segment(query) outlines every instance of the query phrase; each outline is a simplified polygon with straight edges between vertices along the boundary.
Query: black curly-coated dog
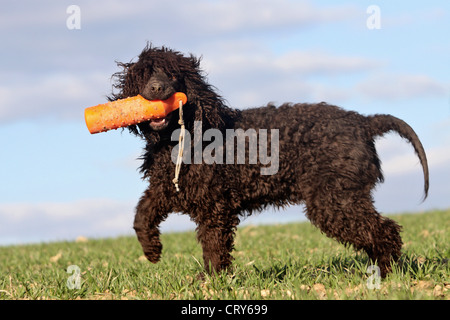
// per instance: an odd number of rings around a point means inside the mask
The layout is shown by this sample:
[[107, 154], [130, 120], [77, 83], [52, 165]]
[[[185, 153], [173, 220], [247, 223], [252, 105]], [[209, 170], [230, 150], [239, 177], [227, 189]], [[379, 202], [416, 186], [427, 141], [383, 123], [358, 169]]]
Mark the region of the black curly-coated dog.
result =
[[174, 92], [184, 92], [189, 100], [183, 108], [185, 126], [189, 137], [185, 146], [188, 151], [179, 173], [178, 193], [173, 183], [175, 169], [174, 156], [178, 147], [179, 120], [179, 111], [173, 112], [163, 119], [153, 120], [129, 127], [131, 132], [145, 139], [146, 145], [141, 171], [150, 184], [137, 205], [134, 227], [147, 259], [154, 263], [159, 261], [162, 248], [159, 225], [172, 212], [187, 214], [197, 225], [197, 236], [203, 250], [204, 267], [208, 273], [220, 272], [231, 265], [235, 230], [241, 217], [271, 206], [279, 207], [304, 203], [308, 219], [329, 237], [353, 246], [356, 250], [364, 250], [372, 260], [377, 262], [383, 277], [391, 270], [391, 261], [397, 260], [401, 254], [400, 226], [394, 221], [380, 215], [374, 207], [371, 192], [376, 184], [384, 181], [373, 138], [393, 130], [412, 144], [423, 168], [425, 199], [428, 193], [428, 169], [426, 155], [419, 139], [411, 127], [403, 121], [390, 115], [365, 116], [324, 103], [312, 104], [287, 104], [242, 110], [231, 109], [206, 81], [200, 67], [200, 60], [192, 55], [188, 56], [164, 47], [158, 48], [147, 45], [136, 62], [117, 64], [124, 69], [114, 75], [116, 91], [110, 96], [109, 101], [139, 95], [149, 100], [169, 98]]

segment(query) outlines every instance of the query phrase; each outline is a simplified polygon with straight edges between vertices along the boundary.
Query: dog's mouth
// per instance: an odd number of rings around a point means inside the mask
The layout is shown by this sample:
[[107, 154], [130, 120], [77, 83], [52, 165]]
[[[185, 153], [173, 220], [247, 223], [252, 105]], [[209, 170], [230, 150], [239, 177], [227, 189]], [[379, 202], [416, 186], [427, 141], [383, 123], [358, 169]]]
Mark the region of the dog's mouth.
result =
[[161, 118], [157, 119], [154, 119], [150, 120], [150, 125], [155, 129], [160, 128], [166, 125], [166, 118]]
[[165, 117], [163, 118], [158, 118], [149, 120], [149, 125], [153, 131], [160, 131], [166, 128], [169, 124], [170, 120], [172, 116], [172, 112]]

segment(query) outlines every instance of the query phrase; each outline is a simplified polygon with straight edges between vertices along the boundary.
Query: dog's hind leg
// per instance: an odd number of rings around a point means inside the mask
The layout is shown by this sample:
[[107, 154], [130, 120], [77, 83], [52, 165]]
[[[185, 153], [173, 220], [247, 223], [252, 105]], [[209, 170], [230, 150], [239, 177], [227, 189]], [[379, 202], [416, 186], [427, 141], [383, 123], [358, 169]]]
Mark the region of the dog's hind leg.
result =
[[154, 264], [159, 261], [162, 249], [162, 245], [160, 241], [160, 234], [159, 227], [160, 223], [166, 219], [169, 211], [164, 209], [164, 208], [161, 204], [160, 199], [156, 199], [151, 196], [153, 193], [148, 189], [141, 198], [136, 208], [136, 213], [134, 223], [134, 227], [138, 240], [142, 246], [145, 257]]
[[395, 261], [400, 257], [401, 253], [402, 241], [400, 235], [401, 227], [394, 221], [380, 215], [373, 206], [372, 198], [370, 192], [356, 191], [345, 191], [341, 190], [333, 195], [332, 190], [330, 194], [322, 193], [307, 201], [307, 216], [313, 224], [328, 236], [346, 244], [352, 244], [356, 250], [364, 250], [372, 261], [377, 263], [380, 269], [382, 278], [391, 271], [391, 261]]

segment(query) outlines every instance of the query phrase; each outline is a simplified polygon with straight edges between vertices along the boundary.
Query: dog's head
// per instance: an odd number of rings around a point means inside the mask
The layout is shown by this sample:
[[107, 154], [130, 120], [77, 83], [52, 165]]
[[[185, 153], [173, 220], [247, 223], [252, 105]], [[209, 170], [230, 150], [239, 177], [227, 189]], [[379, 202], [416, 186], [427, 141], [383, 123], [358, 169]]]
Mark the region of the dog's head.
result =
[[[211, 123], [211, 115], [218, 113], [217, 109], [222, 107], [222, 100], [207, 83], [200, 68], [200, 60], [192, 55], [186, 56], [176, 51], [164, 47], [158, 48], [147, 45], [139, 56], [137, 61], [128, 63], [117, 63], [123, 70], [113, 75], [116, 80], [114, 87], [118, 92], [113, 94], [109, 97], [109, 101], [140, 95], [149, 100], [165, 100], [177, 92], [182, 92], [186, 94], [188, 102], [183, 108], [187, 129], [196, 120], [210, 122], [212, 127], [218, 127]], [[161, 119], [152, 120], [128, 127], [132, 133], [145, 137], [152, 135], [170, 133], [178, 127], [178, 109]], [[216, 121], [220, 121], [220, 117], [215, 115]]]

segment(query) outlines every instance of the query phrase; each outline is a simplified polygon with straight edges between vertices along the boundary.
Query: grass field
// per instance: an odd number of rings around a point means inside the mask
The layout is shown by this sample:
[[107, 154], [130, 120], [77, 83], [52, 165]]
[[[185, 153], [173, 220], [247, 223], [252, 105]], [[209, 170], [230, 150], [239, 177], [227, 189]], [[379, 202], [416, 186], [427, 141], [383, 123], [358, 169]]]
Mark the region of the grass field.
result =
[[234, 267], [230, 273], [198, 280], [197, 276], [202, 270], [201, 250], [193, 232], [162, 235], [163, 249], [162, 260], [157, 264], [151, 264], [143, 258], [140, 246], [135, 237], [42, 244], [35, 245], [0, 247], [0, 299], [445, 299], [450, 300], [450, 273], [448, 260], [450, 256], [450, 210], [413, 214], [396, 215], [391, 217], [403, 225], [404, 254], [399, 263], [393, 266], [393, 272], [377, 286], [375, 273], [371, 276], [367, 271], [370, 264], [365, 254], [357, 253], [326, 237], [308, 223], [268, 226], [246, 226], [237, 230]]

